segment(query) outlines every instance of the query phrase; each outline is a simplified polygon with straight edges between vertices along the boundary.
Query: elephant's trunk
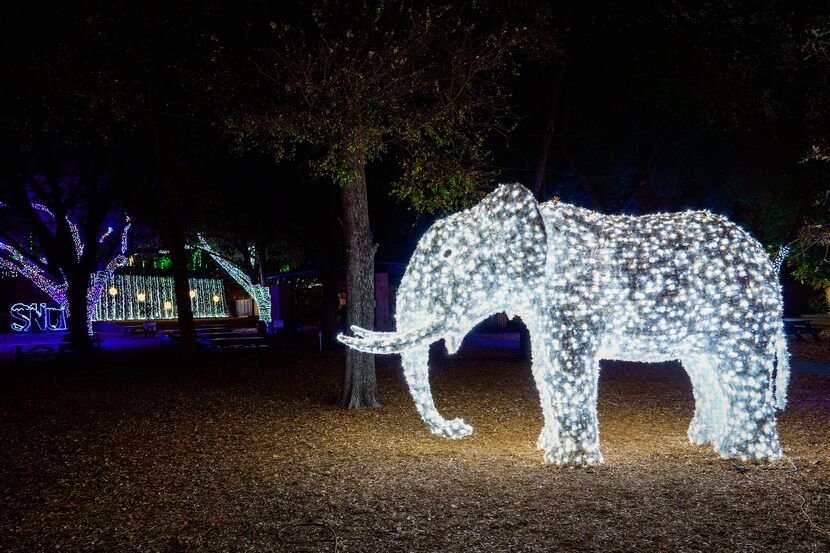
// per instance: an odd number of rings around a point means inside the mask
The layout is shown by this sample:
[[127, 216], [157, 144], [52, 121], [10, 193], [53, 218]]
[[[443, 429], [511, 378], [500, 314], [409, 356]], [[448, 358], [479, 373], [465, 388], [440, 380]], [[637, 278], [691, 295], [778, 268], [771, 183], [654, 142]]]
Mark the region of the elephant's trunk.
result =
[[425, 326], [407, 331], [397, 332], [377, 332], [369, 331], [357, 326], [350, 327], [356, 336], [352, 336], [338, 335], [338, 340], [348, 346], [363, 352], [378, 354], [400, 353], [415, 348], [426, 346], [440, 337], [443, 325], [436, 323], [432, 323]]
[[338, 340], [350, 347], [361, 351], [378, 354], [401, 353], [405, 377], [419, 413], [434, 434], [442, 437], [457, 439], [472, 433], [472, 427], [464, 423], [463, 419], [446, 420], [439, 413], [434, 403], [430, 386], [428, 365], [430, 344], [440, 338], [446, 326], [440, 323], [432, 323], [412, 330], [396, 332], [374, 332], [355, 326], [350, 327], [356, 336], [339, 335]]
[[447, 438], [459, 439], [472, 433], [472, 427], [459, 418], [448, 421], [442, 417], [435, 406], [429, 381], [428, 366], [429, 350], [428, 345], [420, 348], [407, 350], [402, 353], [402, 363], [405, 377], [419, 413], [434, 435]]

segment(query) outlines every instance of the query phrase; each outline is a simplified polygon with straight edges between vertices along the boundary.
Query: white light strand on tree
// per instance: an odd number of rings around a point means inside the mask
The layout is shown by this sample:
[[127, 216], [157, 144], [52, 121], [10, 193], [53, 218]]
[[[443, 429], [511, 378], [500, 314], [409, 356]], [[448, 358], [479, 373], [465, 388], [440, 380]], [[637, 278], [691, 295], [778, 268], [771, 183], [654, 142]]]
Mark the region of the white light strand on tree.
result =
[[783, 245], [779, 250], [778, 254], [773, 262], [773, 266], [776, 273], [780, 274], [784, 262], [785, 262], [790, 250], [790, 245]]
[[66, 216], [66, 222], [70, 230], [70, 232], [74, 245], [76, 253], [77, 259], [80, 260], [83, 255], [84, 248], [84, 244], [81, 239], [79, 231], [77, 225], [70, 220], [68, 216]]
[[[65, 221], [69, 229], [72, 240], [75, 248], [76, 256], [79, 261], [82, 256], [84, 248], [77, 225], [66, 214]], [[53, 221], [57, 219], [48, 207], [42, 204], [33, 202], [31, 205], [34, 209], [47, 215], [49, 217], [44, 222], [49, 223], [49, 218]]]
[[56, 303], [61, 307], [68, 311], [68, 303], [66, 295], [67, 287], [65, 280], [58, 282], [37, 264], [32, 261], [16, 248], [0, 239], [0, 252], [5, 252], [6, 255], [0, 255], [0, 267], [24, 277], [31, 281], [34, 285], [45, 293]]
[[[537, 443], [546, 461], [565, 466], [602, 463], [596, 406], [600, 358], [652, 362], [680, 359], [692, 382], [696, 410], [687, 435], [694, 444], [711, 444], [720, 456], [773, 461], [782, 455], [776, 428], [775, 407], [785, 408], [789, 369], [783, 325], [781, 291], [776, 270], [761, 245], [742, 229], [722, 217], [703, 211], [640, 216], [608, 216], [555, 201], [539, 205], [528, 190], [516, 184], [501, 186], [477, 206], [436, 222], [419, 241], [397, 293], [397, 332], [381, 333], [352, 327], [355, 337], [341, 336], [339, 340], [354, 348], [371, 353], [401, 353], [404, 373], [419, 413], [435, 435], [458, 439], [473, 431], [462, 419], [445, 420], [434, 405], [428, 377], [428, 344], [443, 337], [449, 353], [455, 353], [469, 330], [486, 317], [503, 311], [520, 316], [532, 335], [532, 367], [545, 421]], [[773, 376], [777, 359], [777, 375], [773, 392]]]
[[253, 298], [257, 305], [259, 314], [259, 319], [267, 323], [271, 322], [271, 297], [269, 287], [254, 283], [247, 273], [213, 249], [202, 235], [198, 233], [197, 238], [199, 243], [198, 247], [208, 253], [214, 261], [222, 267], [234, 281], [238, 284]]
[[103, 233], [99, 239], [99, 244], [103, 243], [106, 238], [114, 231], [113, 227], [109, 226], [108, 226], [106, 231]]
[[[104, 270], [96, 272], [92, 275], [87, 294], [87, 320], [88, 330], [91, 335], [93, 331], [92, 323], [103, 291], [107, 283], [118, 268], [129, 265], [129, 258], [127, 257], [129, 232], [131, 225], [130, 217], [125, 215], [125, 224], [122, 230], [120, 242], [120, 253], [108, 262]], [[109, 226], [109, 230], [99, 239], [99, 244], [113, 231]]]
[[[38, 259], [42, 265], [36, 263], [22, 251], [0, 239], [0, 250], [7, 255], [0, 255], [0, 266], [28, 279], [38, 288], [45, 293], [62, 308], [68, 317], [69, 307], [67, 296], [68, 285], [65, 276], [62, 271], [59, 279], [54, 278], [44, 267], [47, 263], [46, 259], [42, 258]], [[30, 204], [34, 210], [44, 213], [54, 221], [54, 215], [45, 205], [34, 202]], [[0, 202], [0, 207], [9, 207], [6, 203]]]

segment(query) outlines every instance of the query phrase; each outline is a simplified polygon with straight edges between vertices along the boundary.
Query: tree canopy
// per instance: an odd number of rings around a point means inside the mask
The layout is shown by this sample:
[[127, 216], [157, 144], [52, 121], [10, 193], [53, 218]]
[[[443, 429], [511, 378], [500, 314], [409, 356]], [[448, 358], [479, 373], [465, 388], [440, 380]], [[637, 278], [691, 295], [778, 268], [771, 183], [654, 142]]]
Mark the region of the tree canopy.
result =
[[394, 156], [401, 170], [391, 184], [394, 195], [422, 211], [444, 210], [468, 197], [493, 172], [485, 166], [490, 157], [485, 142], [490, 133], [507, 133], [514, 122], [509, 97], [509, 79], [519, 67], [520, 55], [530, 47], [528, 23], [507, 15], [509, 9], [489, 11], [471, 2], [445, 4], [402, 1], [370, 3], [327, 0], [319, 2], [300, 2], [270, 14], [270, 20], [258, 12], [242, 22], [243, 35], [237, 27], [209, 34], [219, 84], [236, 102], [223, 104], [223, 124], [239, 148], [263, 148], [280, 159], [302, 147], [311, 152], [311, 165], [315, 173], [341, 185], [355, 177], [355, 156], [370, 162], [386, 155]]

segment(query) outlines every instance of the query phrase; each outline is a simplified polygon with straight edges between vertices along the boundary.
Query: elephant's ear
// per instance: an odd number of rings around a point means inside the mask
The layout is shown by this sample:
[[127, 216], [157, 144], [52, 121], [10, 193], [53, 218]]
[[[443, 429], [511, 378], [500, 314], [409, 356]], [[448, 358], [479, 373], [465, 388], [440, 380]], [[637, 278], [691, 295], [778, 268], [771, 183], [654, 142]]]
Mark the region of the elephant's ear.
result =
[[506, 271], [507, 275], [521, 281], [525, 279], [538, 278], [544, 274], [547, 250], [547, 240], [544, 222], [538, 203], [532, 193], [520, 183], [501, 185], [484, 199], [476, 208], [476, 217], [484, 232], [483, 241], [491, 251], [492, 257], [498, 268]]

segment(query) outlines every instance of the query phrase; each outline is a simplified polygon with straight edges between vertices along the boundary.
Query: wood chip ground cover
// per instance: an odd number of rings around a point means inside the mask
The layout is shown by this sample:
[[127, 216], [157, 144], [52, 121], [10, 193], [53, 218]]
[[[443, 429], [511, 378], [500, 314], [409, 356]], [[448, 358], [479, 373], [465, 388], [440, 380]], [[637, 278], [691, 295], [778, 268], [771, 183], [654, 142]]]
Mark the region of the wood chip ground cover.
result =
[[[369, 552], [410, 551], [828, 551], [830, 538], [830, 376], [794, 373], [788, 410], [780, 415], [779, 429], [788, 459], [770, 466], [719, 459], [710, 448], [689, 445], [684, 434], [694, 411], [689, 380], [678, 365], [604, 364], [600, 384], [601, 441], [607, 464], [590, 469], [560, 470], [544, 464], [535, 444], [542, 420], [528, 364], [508, 349], [464, 349], [458, 357], [436, 360], [432, 378], [438, 408], [448, 417], [461, 416], [475, 427], [475, 434], [458, 442], [432, 437], [417, 415], [402, 378], [397, 357], [379, 358], [378, 370], [383, 406], [375, 410], [344, 411], [331, 407], [341, 379], [342, 352], [317, 353], [310, 342], [281, 342], [261, 357], [242, 354], [210, 355], [188, 369], [180, 368], [169, 352], [101, 353], [75, 368], [54, 366], [51, 361], [3, 366], [0, 408], [0, 551], [334, 551], [336, 534], [338, 551]], [[809, 360], [829, 360], [808, 346], [797, 345], [793, 352]]]

